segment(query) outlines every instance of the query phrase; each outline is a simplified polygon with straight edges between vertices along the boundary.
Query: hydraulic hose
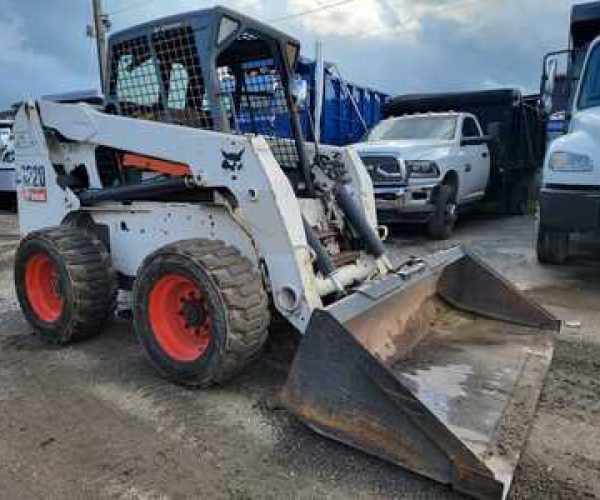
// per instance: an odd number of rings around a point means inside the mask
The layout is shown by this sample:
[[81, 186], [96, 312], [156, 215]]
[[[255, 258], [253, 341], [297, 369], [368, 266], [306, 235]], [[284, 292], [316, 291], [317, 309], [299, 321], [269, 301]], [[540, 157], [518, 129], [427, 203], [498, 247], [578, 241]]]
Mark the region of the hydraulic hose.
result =
[[302, 217], [304, 227], [308, 244], [315, 254], [316, 258], [317, 269], [322, 273], [324, 277], [328, 277], [335, 272], [336, 268], [326, 248], [321, 243], [313, 229], [304, 217]]
[[147, 181], [142, 183], [99, 189], [89, 189], [78, 193], [78, 197], [83, 205], [91, 205], [103, 201], [130, 201], [140, 199], [149, 199], [186, 190], [192, 187], [185, 178], [176, 178], [152, 181]]
[[363, 211], [355, 202], [346, 186], [340, 182], [337, 182], [334, 189], [335, 196], [338, 203], [350, 224], [356, 232], [364, 241], [368, 252], [377, 258], [382, 257], [386, 252], [385, 248], [381, 240], [371, 226], [365, 216]]

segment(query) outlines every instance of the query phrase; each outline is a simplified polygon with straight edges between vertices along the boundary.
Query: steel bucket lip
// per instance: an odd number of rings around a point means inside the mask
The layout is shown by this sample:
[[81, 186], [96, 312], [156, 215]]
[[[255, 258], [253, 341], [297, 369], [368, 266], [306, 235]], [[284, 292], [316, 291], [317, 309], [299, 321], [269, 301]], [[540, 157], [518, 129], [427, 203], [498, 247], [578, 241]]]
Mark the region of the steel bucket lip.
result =
[[517, 319], [509, 315], [474, 309], [464, 302], [438, 288], [438, 293], [447, 303], [458, 309], [502, 321], [558, 332], [561, 327], [561, 321], [536, 302], [528, 297], [504, 277], [496, 271], [471, 249], [463, 245], [457, 245], [452, 247], [418, 259], [411, 258], [397, 267], [395, 271], [380, 279], [365, 282], [351, 294], [324, 308], [343, 325], [371, 309], [374, 301], [380, 301], [391, 296], [400, 294], [410, 287], [422, 280], [439, 276], [446, 268], [461, 261], [472, 261], [511, 292], [517, 294], [522, 302], [528, 307], [537, 312], [539, 323]]

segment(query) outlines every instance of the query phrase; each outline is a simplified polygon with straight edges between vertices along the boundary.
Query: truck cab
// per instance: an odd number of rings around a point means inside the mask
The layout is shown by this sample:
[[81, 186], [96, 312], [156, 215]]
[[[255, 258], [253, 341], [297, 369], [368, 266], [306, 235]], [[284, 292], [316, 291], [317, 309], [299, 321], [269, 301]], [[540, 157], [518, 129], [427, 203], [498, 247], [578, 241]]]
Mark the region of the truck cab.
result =
[[600, 226], [600, 36], [591, 44], [581, 72], [582, 76], [572, 101], [568, 132], [563, 136], [553, 141], [549, 147], [545, 158], [542, 189], [540, 195], [540, 214], [537, 245], [537, 252], [540, 263], [561, 264], [568, 258], [570, 237], [572, 233], [597, 231]]
[[427, 224], [430, 236], [437, 239], [445, 239], [451, 235], [458, 209], [484, 198], [490, 174], [490, 152], [481, 125], [475, 115], [463, 112], [441, 112], [437, 113], [420, 113], [388, 118], [382, 121], [369, 132], [362, 143], [355, 146], [373, 181], [379, 218], [382, 223], [409, 222]]

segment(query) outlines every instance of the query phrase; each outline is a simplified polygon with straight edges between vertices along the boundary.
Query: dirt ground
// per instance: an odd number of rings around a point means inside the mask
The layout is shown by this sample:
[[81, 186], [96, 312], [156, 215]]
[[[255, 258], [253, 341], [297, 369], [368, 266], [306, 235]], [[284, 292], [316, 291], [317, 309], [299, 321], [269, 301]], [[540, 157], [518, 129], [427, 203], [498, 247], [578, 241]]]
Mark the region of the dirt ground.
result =
[[[15, 216], [3, 214], [0, 223], [0, 498], [189, 498], [417, 498], [421, 499], [462, 498], [443, 487], [332, 441], [317, 436], [275, 405], [271, 396], [284, 379], [286, 364], [277, 353], [282, 340], [276, 333], [266, 352], [239, 377], [224, 387], [201, 391], [185, 390], [160, 379], [146, 361], [127, 322], [113, 322], [100, 337], [63, 349], [47, 348], [24, 321], [17, 307], [12, 282], [12, 257], [18, 237]], [[533, 250], [535, 223], [534, 217], [488, 220], [472, 218], [461, 224], [453, 242], [431, 243], [418, 231], [395, 230], [389, 246], [395, 259], [430, 252], [462, 241], [567, 323], [557, 340], [555, 354], [531, 434], [516, 474], [514, 498], [600, 498], [600, 246], [587, 241], [578, 242], [575, 255], [566, 267], [548, 268], [537, 265]]]

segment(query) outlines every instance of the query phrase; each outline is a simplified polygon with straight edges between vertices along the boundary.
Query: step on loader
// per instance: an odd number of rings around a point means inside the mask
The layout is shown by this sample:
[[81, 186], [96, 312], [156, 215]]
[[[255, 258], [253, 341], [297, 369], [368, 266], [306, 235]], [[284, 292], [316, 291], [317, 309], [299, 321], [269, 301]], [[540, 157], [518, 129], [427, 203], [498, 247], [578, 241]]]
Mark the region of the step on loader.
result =
[[[15, 282], [21, 308], [28, 321], [50, 342], [64, 344], [98, 333], [115, 309], [117, 294], [130, 293], [133, 325], [148, 358], [164, 376], [180, 384], [201, 387], [224, 382], [242, 369], [264, 344], [272, 314], [281, 315], [302, 337], [281, 397], [286, 407], [314, 430], [479, 498], [501, 498], [507, 494], [520, 451], [524, 444], [551, 356], [558, 322], [475, 256], [460, 248], [392, 265], [382, 241], [387, 231], [377, 224], [372, 184], [354, 149], [307, 144], [302, 138], [293, 75], [300, 44], [287, 35], [230, 10], [218, 7], [151, 21], [110, 36], [104, 105], [27, 101], [19, 107], [14, 127], [18, 176], [19, 221], [23, 237], [16, 255]], [[288, 139], [276, 136], [284, 128]]]

